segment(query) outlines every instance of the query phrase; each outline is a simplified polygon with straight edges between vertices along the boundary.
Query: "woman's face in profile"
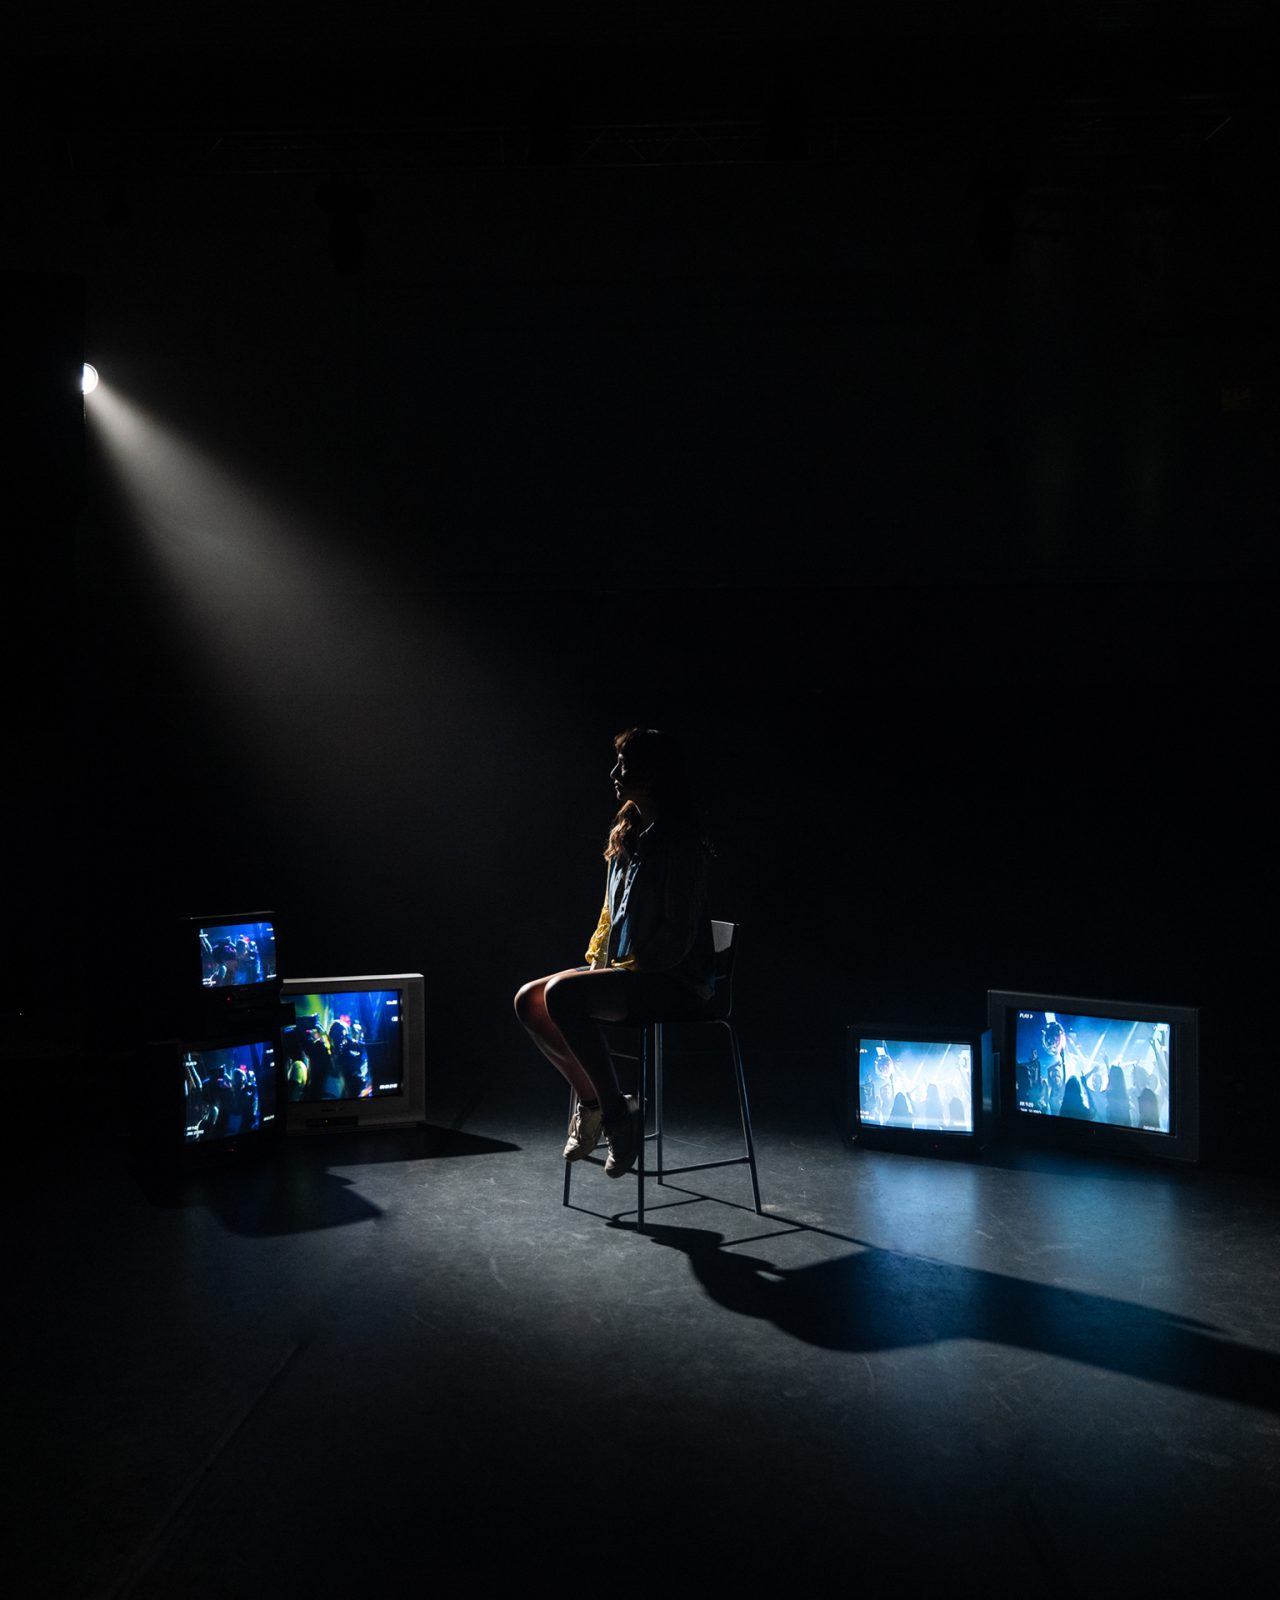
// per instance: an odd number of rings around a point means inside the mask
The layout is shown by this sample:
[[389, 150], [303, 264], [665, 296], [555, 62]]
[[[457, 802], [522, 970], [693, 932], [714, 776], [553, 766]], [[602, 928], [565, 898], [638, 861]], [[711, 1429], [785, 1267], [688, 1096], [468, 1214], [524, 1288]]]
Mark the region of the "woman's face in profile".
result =
[[620, 751], [610, 773], [619, 804], [630, 802], [643, 812], [648, 810], [653, 800], [652, 788], [637, 771], [634, 762], [629, 765], [625, 753]]

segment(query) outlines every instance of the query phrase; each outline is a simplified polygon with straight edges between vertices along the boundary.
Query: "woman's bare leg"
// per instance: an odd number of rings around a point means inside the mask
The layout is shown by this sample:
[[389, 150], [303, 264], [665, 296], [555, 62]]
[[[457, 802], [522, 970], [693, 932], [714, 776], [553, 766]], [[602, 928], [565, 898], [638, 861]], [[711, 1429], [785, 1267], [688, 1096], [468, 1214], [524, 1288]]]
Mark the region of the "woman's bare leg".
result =
[[600, 1022], [622, 1022], [628, 1011], [624, 974], [606, 968], [593, 971], [567, 970], [525, 985], [515, 998], [517, 1016], [543, 1054], [567, 1080], [581, 1101], [597, 1101], [607, 1121], [625, 1113], [626, 1108], [613, 1064], [600, 1030]]
[[572, 1053], [547, 1011], [545, 1000], [545, 988], [555, 978], [563, 975], [558, 973], [531, 982], [523, 986], [514, 999], [517, 1018], [529, 1034], [540, 1051], [566, 1080], [581, 1100], [590, 1101], [596, 1098], [595, 1090], [589, 1077]]
[[627, 974], [611, 969], [561, 972], [546, 981], [541, 1000], [548, 1016], [568, 1052], [591, 1084], [592, 1098], [598, 1101], [606, 1124], [627, 1114], [627, 1106], [599, 1024], [624, 1021], [628, 1013]]

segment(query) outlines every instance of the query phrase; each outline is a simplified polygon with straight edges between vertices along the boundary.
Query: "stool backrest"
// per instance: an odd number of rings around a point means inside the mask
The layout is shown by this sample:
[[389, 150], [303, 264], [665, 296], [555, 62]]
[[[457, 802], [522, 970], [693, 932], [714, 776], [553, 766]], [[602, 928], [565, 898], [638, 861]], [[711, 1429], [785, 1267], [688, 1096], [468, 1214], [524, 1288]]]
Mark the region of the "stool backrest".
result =
[[715, 954], [715, 984], [713, 996], [706, 1004], [704, 1015], [707, 1020], [727, 1020], [731, 1014], [732, 1004], [732, 984], [734, 969], [738, 924], [713, 920], [711, 924]]

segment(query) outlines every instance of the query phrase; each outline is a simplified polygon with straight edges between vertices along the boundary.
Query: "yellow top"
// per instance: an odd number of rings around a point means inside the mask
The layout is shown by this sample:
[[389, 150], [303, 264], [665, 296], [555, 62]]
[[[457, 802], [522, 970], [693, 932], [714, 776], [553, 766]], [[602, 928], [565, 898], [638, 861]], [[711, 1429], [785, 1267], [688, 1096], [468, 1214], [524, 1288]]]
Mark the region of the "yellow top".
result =
[[596, 928], [590, 939], [585, 955], [588, 962], [592, 965], [608, 965], [626, 970], [633, 970], [635, 966], [635, 957], [629, 955], [620, 959], [609, 959], [607, 954], [611, 924], [609, 902], [606, 895]]

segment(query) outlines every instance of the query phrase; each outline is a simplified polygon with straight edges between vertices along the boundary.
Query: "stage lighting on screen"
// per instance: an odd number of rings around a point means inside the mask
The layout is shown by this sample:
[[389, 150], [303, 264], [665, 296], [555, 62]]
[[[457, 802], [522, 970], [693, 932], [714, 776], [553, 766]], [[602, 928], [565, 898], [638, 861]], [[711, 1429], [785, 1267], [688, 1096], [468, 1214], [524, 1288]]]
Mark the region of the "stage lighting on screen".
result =
[[1197, 1007], [993, 990], [987, 992], [991, 1032], [1001, 1058], [1001, 1112], [1004, 1131], [1014, 1138], [1106, 1154], [1137, 1155], [1193, 1162], [1199, 1159], [1199, 1093], [1200, 1013]]
[[90, 363], [85, 363], [82, 369], [81, 390], [84, 395], [92, 393], [99, 383], [99, 376], [97, 370]]
[[996, 1068], [989, 1034], [967, 1028], [943, 1029], [895, 1026], [879, 1021], [852, 1025], [848, 1031], [848, 1138], [865, 1146], [937, 1154], [976, 1154], [985, 1139], [985, 1119], [993, 1108]]
[[283, 1037], [290, 1134], [422, 1123], [425, 1117], [424, 1030], [424, 982], [422, 974], [391, 974], [282, 981], [282, 997], [294, 1006], [294, 1021], [285, 1026]]

